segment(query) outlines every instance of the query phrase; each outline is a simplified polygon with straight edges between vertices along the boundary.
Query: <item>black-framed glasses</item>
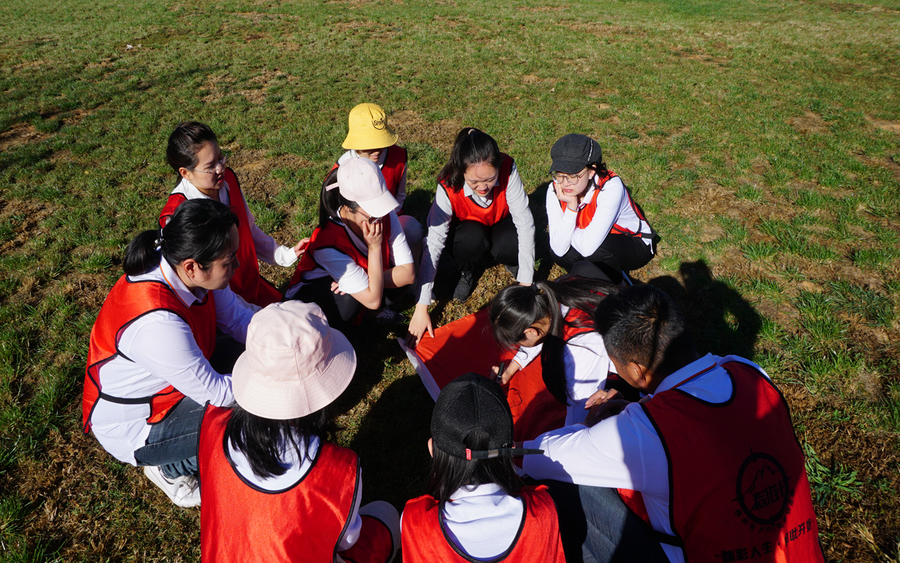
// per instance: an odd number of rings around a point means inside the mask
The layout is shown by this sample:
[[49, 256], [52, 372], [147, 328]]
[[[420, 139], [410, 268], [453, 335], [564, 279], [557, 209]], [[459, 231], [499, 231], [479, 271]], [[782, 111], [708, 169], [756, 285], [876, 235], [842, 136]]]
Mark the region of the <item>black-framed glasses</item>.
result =
[[590, 168], [585, 168], [581, 173], [577, 174], [551, 173], [551, 177], [556, 184], [567, 185], [574, 185], [584, 177], [588, 172]]

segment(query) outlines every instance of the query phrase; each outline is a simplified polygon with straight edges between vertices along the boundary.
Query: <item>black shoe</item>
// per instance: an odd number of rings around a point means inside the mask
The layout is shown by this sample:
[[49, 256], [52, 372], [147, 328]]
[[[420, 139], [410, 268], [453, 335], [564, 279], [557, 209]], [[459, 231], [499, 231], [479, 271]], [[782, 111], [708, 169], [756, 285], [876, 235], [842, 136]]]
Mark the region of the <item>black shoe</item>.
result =
[[453, 299], [458, 302], [466, 302], [473, 292], [476, 284], [474, 273], [470, 271], [463, 271], [453, 294]]

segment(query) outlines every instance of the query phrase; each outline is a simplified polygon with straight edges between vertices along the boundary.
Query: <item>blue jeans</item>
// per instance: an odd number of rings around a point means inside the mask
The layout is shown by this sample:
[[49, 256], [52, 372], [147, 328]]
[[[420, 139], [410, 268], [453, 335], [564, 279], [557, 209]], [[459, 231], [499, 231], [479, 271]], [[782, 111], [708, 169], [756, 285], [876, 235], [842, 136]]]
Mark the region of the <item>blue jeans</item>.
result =
[[626, 507], [615, 489], [575, 485], [556, 481], [546, 481], [557, 507], [561, 534], [567, 562], [604, 563], [619, 562], [668, 563], [668, 559], [657, 541], [652, 537], [653, 531], [647, 524]]
[[182, 476], [192, 476], [197, 474], [199, 469], [198, 462], [199, 434], [205, 407], [186, 397], [167, 414], [163, 420], [152, 425], [150, 433], [144, 446], [135, 451], [135, 460], [139, 466], [160, 466], [163, 474], [170, 479]]
[[[151, 430], [144, 446], [135, 451], [135, 459], [139, 466], [160, 466], [163, 475], [170, 479], [182, 476], [195, 476], [198, 472], [198, 453], [200, 428], [205, 410], [205, 405], [200, 405], [186, 396], [166, 416], [162, 421], [152, 424]], [[244, 346], [226, 335], [220, 333], [217, 337], [215, 351], [209, 362], [218, 373], [230, 373], [236, 360], [244, 350]]]

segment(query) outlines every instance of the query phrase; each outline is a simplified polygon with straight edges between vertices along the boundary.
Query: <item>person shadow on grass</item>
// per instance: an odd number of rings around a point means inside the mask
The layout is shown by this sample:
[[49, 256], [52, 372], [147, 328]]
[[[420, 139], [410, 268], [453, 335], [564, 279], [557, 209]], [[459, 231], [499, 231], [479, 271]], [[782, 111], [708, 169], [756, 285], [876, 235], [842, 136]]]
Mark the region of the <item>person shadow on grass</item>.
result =
[[671, 276], [664, 276], [652, 279], [648, 283], [664, 291], [676, 300], [684, 314], [699, 349], [719, 356], [736, 355], [753, 360], [755, 344], [762, 326], [762, 318], [748, 301], [737, 291], [724, 282], [715, 280], [709, 267], [703, 259], [695, 262], [683, 262], [680, 267], [682, 282]]

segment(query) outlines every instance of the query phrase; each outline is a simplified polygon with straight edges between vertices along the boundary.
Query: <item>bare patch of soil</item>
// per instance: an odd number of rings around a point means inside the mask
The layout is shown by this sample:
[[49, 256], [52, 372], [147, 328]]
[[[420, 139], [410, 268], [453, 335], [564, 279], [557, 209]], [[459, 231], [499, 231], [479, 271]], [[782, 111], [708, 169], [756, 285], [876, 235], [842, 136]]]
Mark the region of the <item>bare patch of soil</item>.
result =
[[810, 111], [806, 111], [804, 116], [800, 117], [793, 117], [787, 120], [794, 129], [803, 134], [824, 134], [829, 133], [830, 129], [829, 125], [822, 118], [819, 114]]
[[50, 203], [33, 200], [25, 200], [13, 199], [8, 201], [0, 200], [0, 220], [11, 222], [14, 226], [15, 236], [8, 240], [0, 243], [0, 254], [5, 254], [24, 245], [28, 240], [42, 236], [40, 225], [47, 217], [58, 210]]
[[25, 144], [39, 143], [50, 136], [50, 134], [40, 132], [30, 123], [20, 122], [0, 134], [0, 151], [5, 151], [11, 148]]
[[404, 142], [429, 144], [444, 152], [449, 153], [455, 138], [463, 125], [455, 120], [442, 120], [435, 122], [428, 122], [419, 116], [416, 112], [409, 110], [403, 110], [390, 115], [390, 124]]

